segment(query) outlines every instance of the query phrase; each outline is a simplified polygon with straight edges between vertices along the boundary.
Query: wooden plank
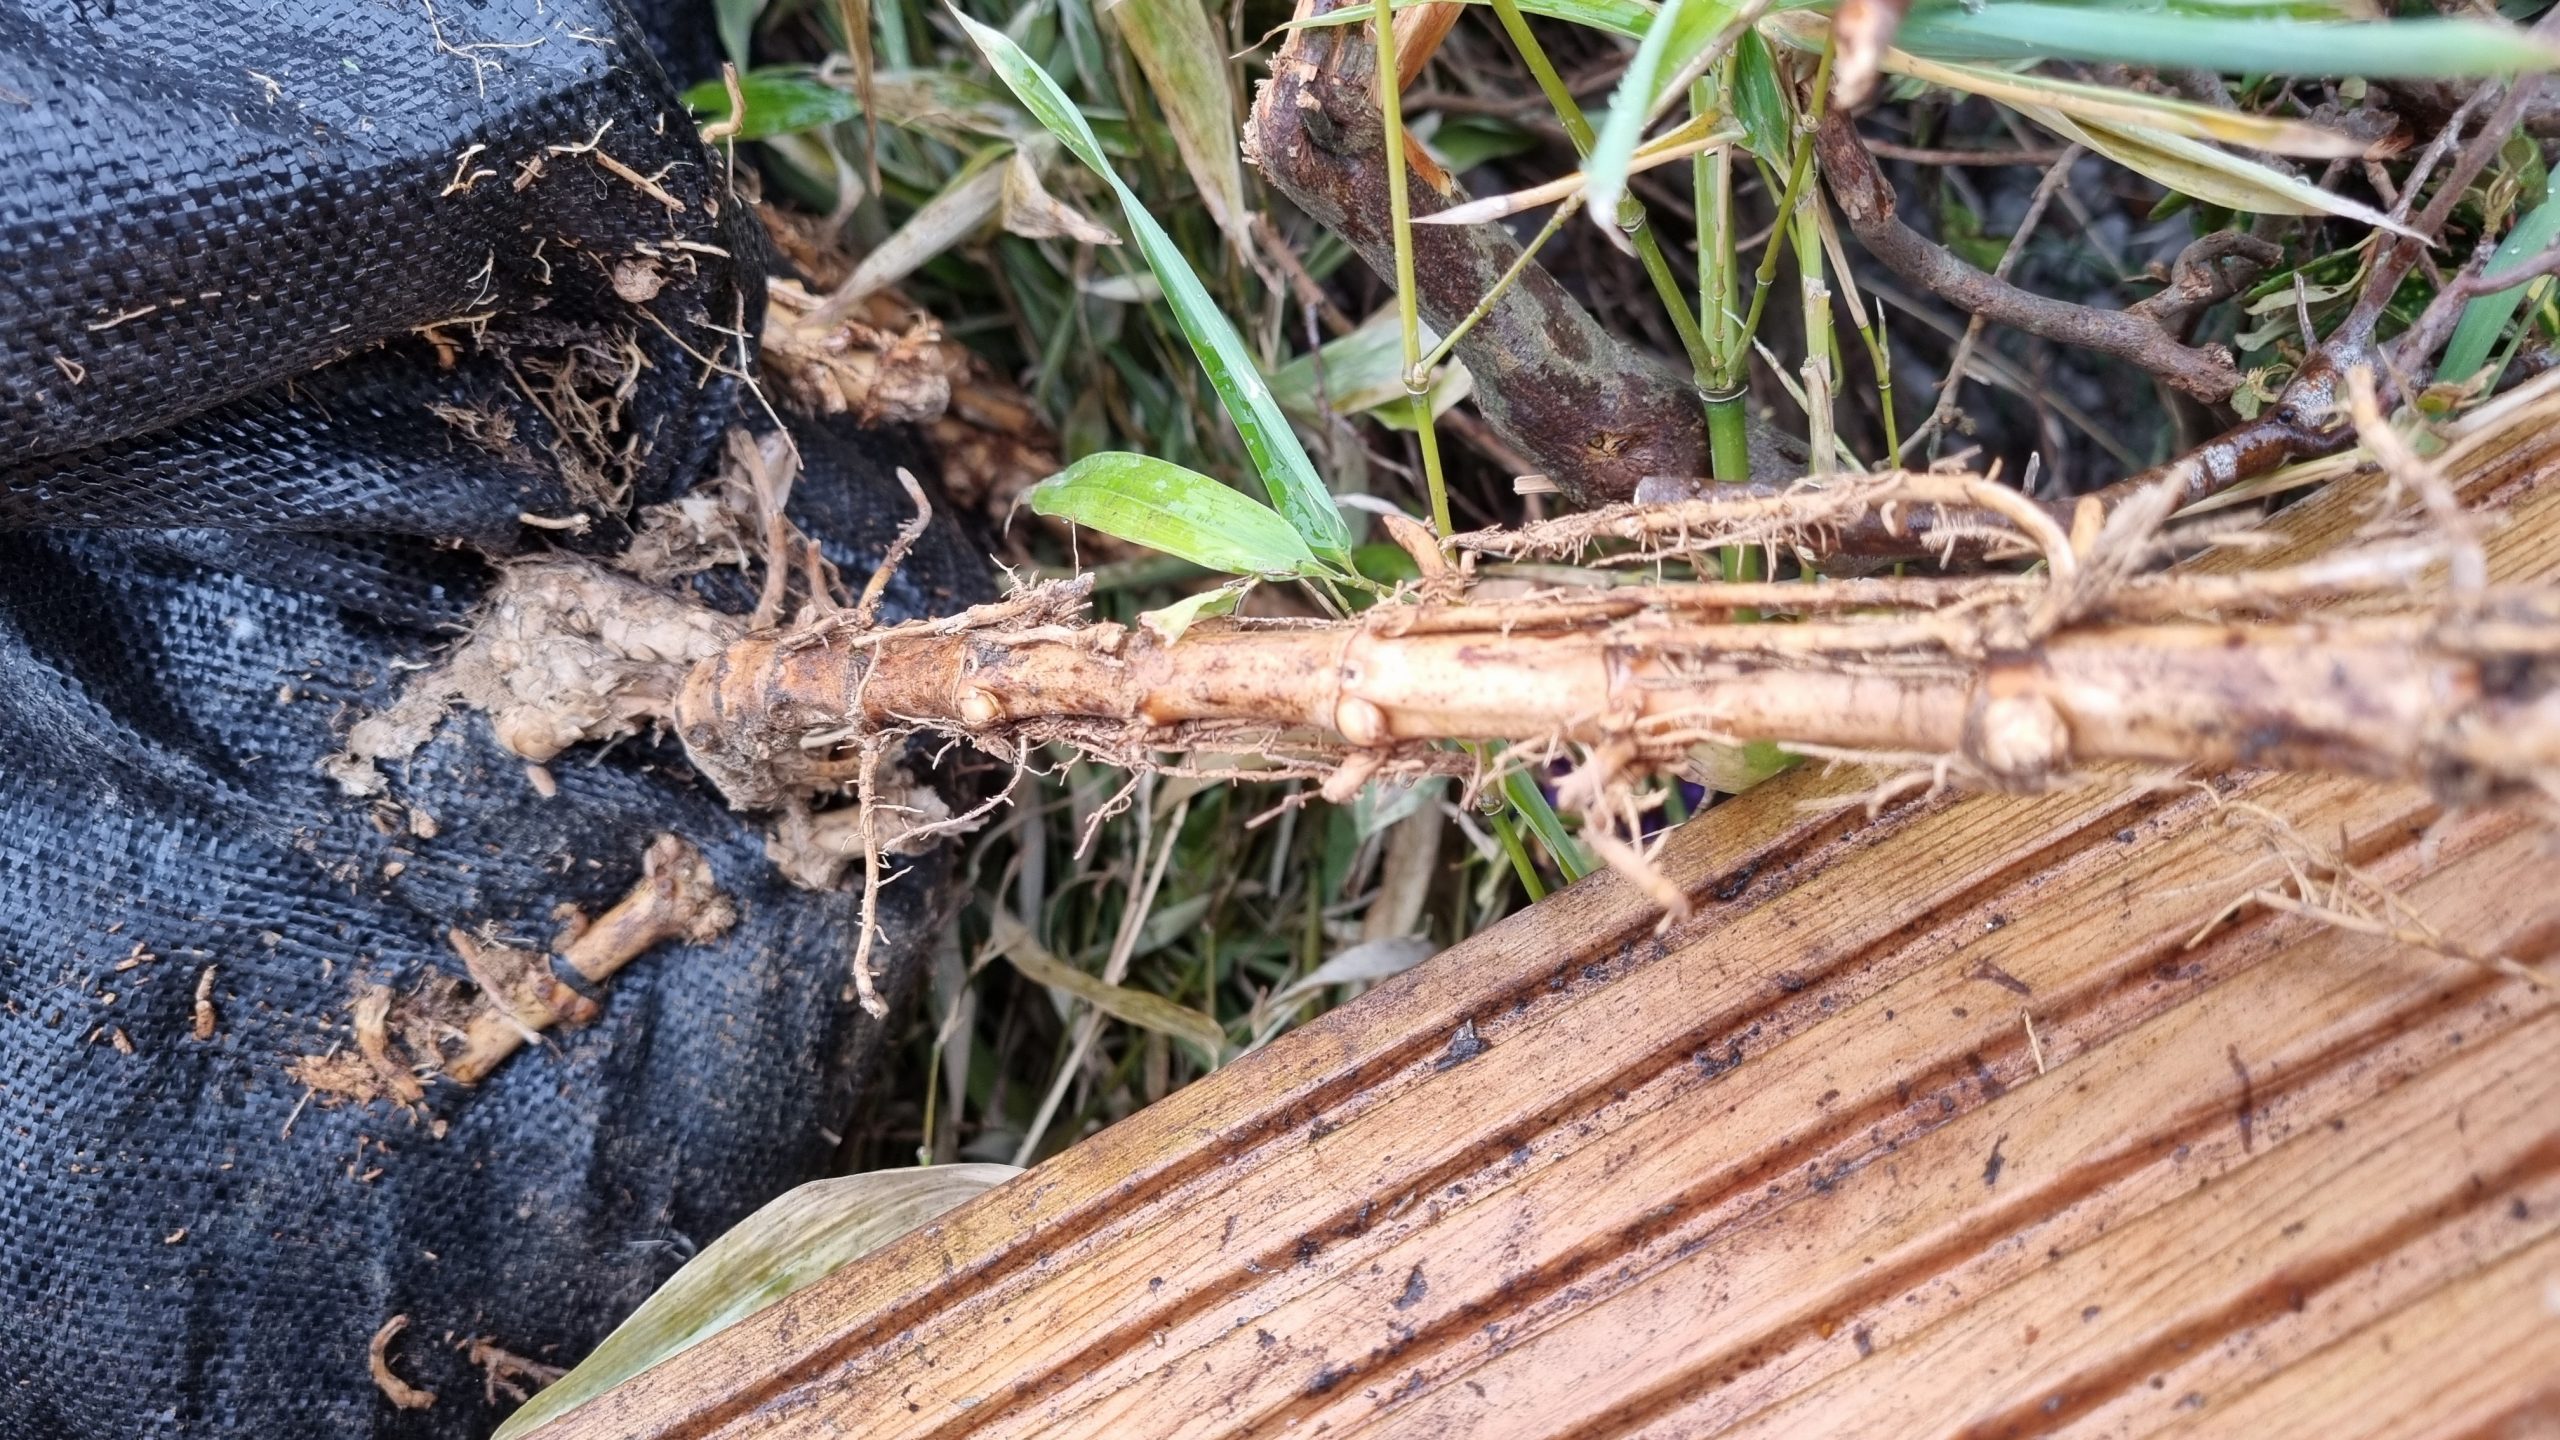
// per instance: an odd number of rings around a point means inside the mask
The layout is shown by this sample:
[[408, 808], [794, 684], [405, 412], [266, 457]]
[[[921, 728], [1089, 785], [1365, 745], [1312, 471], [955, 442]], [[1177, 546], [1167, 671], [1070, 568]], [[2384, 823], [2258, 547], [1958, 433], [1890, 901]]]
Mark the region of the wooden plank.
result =
[[2497, 1437], [2501, 1440], [2545, 1440], [2560, 1433], [2560, 1253], [2560, 1240], [2550, 1239], [2427, 1296], [2424, 1302], [2350, 1335], [2299, 1366], [2285, 1370], [2213, 1415], [2200, 1406], [2169, 1435], [2244, 1435], [2256, 1440], [2426, 1440], [2430, 1437]]
[[[555, 1423], [545, 1437], [1472, 1435], [2450, 1434], [2549, 1418], [2560, 1343], [2560, 1019], [2543, 993], [2468, 965], [2283, 914], [2250, 912], [2189, 943], [2239, 891], [2282, 874], [2236, 805], [2258, 805], [2392, 885], [2456, 942], [2544, 964], [2560, 944], [2560, 854], [2519, 814], [2442, 811], [2417, 792], [2290, 776], [2109, 783], [2043, 796], [1934, 799], [1869, 819], [1836, 779], [1805, 772], [1711, 812], [1673, 838], [1663, 868], [1697, 900], [1698, 915], [1661, 933], [1641, 897], [1603, 875], [1552, 898]], [[2560, 575], [2560, 490], [2543, 440], [2524, 436], [2469, 477], [2471, 495], [2511, 507], [2492, 559], [2504, 578]], [[2362, 519], [2371, 488], [2342, 486], [2286, 518], [2295, 549], [2328, 544]]]

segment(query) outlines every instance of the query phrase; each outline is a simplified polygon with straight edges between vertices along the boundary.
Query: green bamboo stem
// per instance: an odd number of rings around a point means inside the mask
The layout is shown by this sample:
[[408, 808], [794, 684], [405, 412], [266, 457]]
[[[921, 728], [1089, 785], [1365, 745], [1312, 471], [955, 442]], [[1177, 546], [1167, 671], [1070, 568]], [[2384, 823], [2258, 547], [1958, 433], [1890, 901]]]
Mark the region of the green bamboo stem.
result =
[[1543, 95], [1547, 98], [1580, 156], [1587, 157], [1596, 142], [1596, 133], [1533, 33], [1516, 0], [1491, 0], [1498, 20], [1531, 72]]
[[[1730, 389], [1739, 382], [1765, 310], [1766, 297], [1776, 278], [1783, 242], [1791, 236], [1794, 218], [1804, 208], [1813, 171], [1813, 136], [1826, 108], [1834, 50], [1827, 42], [1816, 67], [1812, 113], [1800, 126], [1789, 157], [1787, 180], [1778, 201], [1777, 220], [1754, 276], [1754, 287], [1749, 310], [1742, 322], [1735, 344], [1721, 355], [1730, 368], [1718, 374], [1719, 389]], [[1819, 259], [1816, 255], [1815, 268], [1804, 273], [1818, 273]]]
[[1377, 0], [1374, 27], [1380, 101], [1384, 124], [1387, 177], [1405, 386], [1414, 403], [1414, 415], [1435, 531], [1444, 537], [1454, 532], [1436, 438], [1436, 426], [1427, 401], [1427, 376], [1419, 388], [1415, 381], [1422, 357], [1405, 149], [1405, 141], [1393, 21], [1393, 0]]
[[[1749, 351], [1748, 335], [1735, 313], [1739, 273], [1733, 198], [1733, 155], [1729, 146], [1693, 169], [1693, 178], [1702, 186], [1698, 199], [1701, 302], [1713, 334], [1711, 365], [1701, 379], [1709, 431], [1711, 476], [1720, 483], [1741, 483], [1751, 479], [1746, 398], [1741, 385]], [[1692, 112], [1705, 113], [1720, 99], [1730, 112], [1732, 63], [1729, 57], [1716, 68], [1718, 94], [1709, 93], [1704, 79], [1691, 85]], [[1722, 554], [1726, 578], [1737, 578], [1757, 564], [1757, 555], [1737, 547]]]
[[1876, 377], [1881, 418], [1885, 433], [1886, 455], [1899, 455], [1900, 441], [1893, 399], [1893, 384], [1888, 337], [1884, 332], [1884, 318], [1880, 299], [1871, 325], [1865, 313], [1860, 313], [1856, 326]]
[[[1732, 193], [1730, 178], [1733, 154], [1730, 146], [1694, 156], [1692, 163], [1693, 203], [1697, 221], [1696, 252], [1698, 258], [1700, 310], [1720, 370], [1733, 345], [1734, 315]], [[1716, 97], [1704, 79], [1692, 83], [1690, 97], [1693, 117], [1716, 107]]]
[[[1739, 483], [1751, 479], [1745, 396], [1717, 393], [1708, 395], [1707, 414], [1713, 477], [1722, 483]], [[1729, 572], [1726, 578], [1753, 578], [1735, 576]]]
[[1723, 355], [1730, 369], [1718, 375], [1720, 388], [1729, 388], [1739, 381], [1754, 338], [1761, 324], [1769, 291], [1775, 282], [1784, 245], [1791, 232], [1791, 220], [1800, 207], [1804, 186], [1811, 172], [1812, 140], [1809, 134], [1798, 136], [1790, 162], [1789, 177], [1780, 198], [1777, 213], [1780, 221], [1772, 231], [1759, 264], [1754, 273], [1752, 295], [1748, 311], [1742, 318], [1732, 348]]
[[1803, 292], [1802, 303], [1806, 353], [1802, 368], [1808, 417], [1809, 473], [1819, 476], [1835, 472], [1836, 444], [1832, 405], [1840, 367], [1828, 293], [1825, 283], [1825, 261], [1814, 216], [1810, 208], [1797, 208], [1789, 218]]
[[[1701, 331], [1692, 304], [1677, 280], [1640, 204], [1630, 198], [1621, 205], [1621, 230], [1626, 234], [1666, 310], [1692, 369], [1693, 378], [1703, 390], [1712, 370], [1714, 358]], [[1631, 227], [1623, 217], [1632, 209], [1636, 219]]]

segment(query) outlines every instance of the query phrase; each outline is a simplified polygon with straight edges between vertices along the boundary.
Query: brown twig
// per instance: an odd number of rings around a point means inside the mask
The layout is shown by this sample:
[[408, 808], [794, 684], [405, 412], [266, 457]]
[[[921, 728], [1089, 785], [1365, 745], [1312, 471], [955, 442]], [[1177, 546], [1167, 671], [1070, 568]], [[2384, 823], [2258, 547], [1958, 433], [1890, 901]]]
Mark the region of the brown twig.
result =
[[2170, 334], [2182, 336], [2204, 310], [2229, 299], [2252, 284], [2263, 271], [2281, 262], [2284, 253], [2276, 244], [2239, 231], [2215, 231], [2186, 244], [2173, 262], [2169, 284], [2162, 291], [2129, 307], [2130, 312], [2148, 316]]
[[[1977, 312], [1971, 316], [1948, 367], [1931, 415], [1903, 444], [1900, 454], [1906, 456], [1918, 451], [1954, 417], [1969, 359], [1989, 320]], [[2027, 209], [1992, 272], [1993, 279], [2005, 282], [2030, 240], [2055, 192], [2067, 183], [2070, 170], [2084, 152], [2081, 147], [2073, 143], [2056, 156], [2035, 189]]]
[[2038, 295], [1978, 270], [1900, 221], [1895, 193], [1845, 113], [1826, 114], [1816, 137], [1816, 154], [1840, 211], [1864, 247], [1890, 270], [1966, 311], [2030, 334], [2121, 358], [2200, 400], [2219, 403], [2237, 389], [2243, 379], [2228, 351], [2221, 346], [2190, 347], [2155, 315], [2137, 310], [2106, 311]]

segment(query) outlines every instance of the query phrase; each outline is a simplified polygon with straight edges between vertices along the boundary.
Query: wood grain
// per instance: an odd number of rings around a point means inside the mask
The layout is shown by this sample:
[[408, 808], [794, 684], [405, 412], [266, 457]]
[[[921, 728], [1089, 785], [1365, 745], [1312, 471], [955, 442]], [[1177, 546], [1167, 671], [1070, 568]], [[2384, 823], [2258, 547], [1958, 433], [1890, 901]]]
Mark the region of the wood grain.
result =
[[[2194, 938], [2236, 896], [2284, 873], [2233, 802], [2261, 805], [2389, 883], [2456, 942], [2544, 967], [2560, 944], [2560, 862], [2543, 827], [2514, 812], [2445, 813], [2419, 792], [2305, 777], [2114, 777], [2046, 796], [1939, 798], [1868, 818], [1840, 778], [1801, 772], [1709, 813], [1674, 837], [1662, 862], [1698, 910], [1666, 933], [1632, 889], [1605, 875], [1561, 893], [611, 1393], [541, 1432], [547, 1440], [619, 1437], [1795, 1436], [2560, 1435], [2560, 1015], [2545, 993], [2471, 965], [2254, 907]], [[2560, 496], [2548, 441], [2526, 434], [2463, 476], [2470, 499], [2508, 512], [2492, 561], [2505, 579], [2560, 575]], [[2370, 511], [2373, 486], [2345, 484], [2285, 517], [2292, 552], [2330, 545]]]

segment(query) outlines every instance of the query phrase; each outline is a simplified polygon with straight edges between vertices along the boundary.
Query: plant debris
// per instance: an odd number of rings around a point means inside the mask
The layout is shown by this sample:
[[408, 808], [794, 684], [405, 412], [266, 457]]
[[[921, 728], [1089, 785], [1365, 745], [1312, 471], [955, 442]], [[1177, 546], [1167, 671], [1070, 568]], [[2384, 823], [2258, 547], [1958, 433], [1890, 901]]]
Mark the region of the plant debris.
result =
[[408, 1384], [393, 1371], [388, 1360], [388, 1347], [408, 1326], [411, 1318], [406, 1314], [398, 1314], [386, 1321], [371, 1338], [367, 1348], [368, 1365], [375, 1385], [392, 1405], [404, 1411], [432, 1408], [439, 1398], [435, 1392]]
[[552, 956], [588, 985], [603, 985], [626, 964], [663, 942], [706, 944], [736, 924], [736, 911], [697, 849], [676, 836], [661, 835], [644, 854], [642, 878], [625, 897], [590, 922], [572, 911], [549, 956], [455, 926], [447, 935], [470, 981], [438, 973], [404, 995], [376, 982], [359, 988], [349, 1015], [358, 1050], [303, 1057], [287, 1067], [292, 1077], [329, 1103], [387, 1100], [401, 1107], [416, 1107], [427, 1097], [425, 1082], [440, 1076], [462, 1085], [477, 1084], [520, 1048], [554, 1026], [584, 1026], [601, 1013], [597, 1005], [554, 973]]

